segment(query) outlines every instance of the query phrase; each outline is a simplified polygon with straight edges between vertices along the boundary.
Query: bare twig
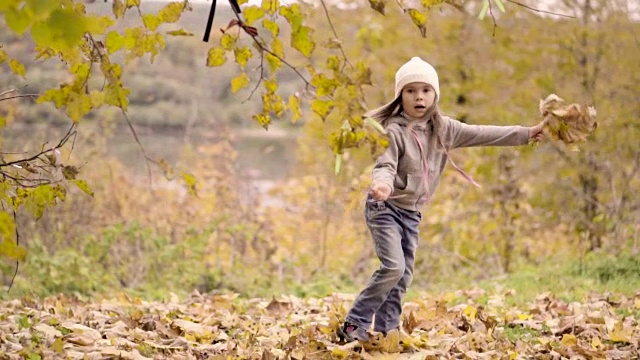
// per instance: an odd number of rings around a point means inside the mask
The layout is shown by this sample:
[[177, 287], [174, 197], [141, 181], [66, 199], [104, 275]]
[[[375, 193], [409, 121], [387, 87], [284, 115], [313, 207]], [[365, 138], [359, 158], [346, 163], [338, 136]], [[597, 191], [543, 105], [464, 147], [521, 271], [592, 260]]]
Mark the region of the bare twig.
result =
[[120, 104], [120, 108], [127, 124], [136, 142], [140, 149], [140, 150], [146, 161], [145, 162], [147, 169], [149, 180], [151, 186], [152, 177], [150, 163], [155, 163], [153, 164], [159, 165], [157, 161], [152, 158], [148, 156], [144, 147], [141, 142], [133, 125], [121, 103]]
[[[14, 224], [16, 224], [15, 228], [16, 240], [16, 246], [20, 246], [20, 237], [17, 224], [17, 220], [16, 211], [14, 210], [13, 212]], [[10, 292], [11, 289], [18, 272], [19, 268], [19, 260], [16, 260], [16, 267], [13, 275], [8, 288], [7, 292]]]
[[40, 94], [24, 94], [20, 95], [17, 95], [9, 97], [4, 98], [0, 98], [0, 101], [10, 100], [11, 99], [28, 97], [31, 98], [40, 96]]
[[[332, 21], [331, 20], [327, 7], [324, 0], [320, 1], [322, 5], [328, 22], [331, 28], [335, 38], [337, 39], [339, 38], [336, 31]], [[340, 43], [339, 47], [346, 64], [347, 64], [352, 67], [354, 66], [349, 62], [349, 61], [343, 48], [341, 44]]]
[[516, 1], [512, 0], [507, 0], [507, 1], [535, 12], [544, 13], [559, 16], [570, 18], [576, 18], [575, 16], [557, 13], [549, 11], [538, 9]]
[[490, 1], [489, 4], [489, 12], [492, 19], [493, 25], [492, 37], [495, 37], [496, 32], [497, 24], [494, 13], [493, 12], [493, 7]]
[[58, 144], [49, 148], [45, 149], [44, 148], [38, 153], [29, 157], [13, 161], [8, 162], [0, 163], [0, 168], [17, 164], [25, 163], [36, 159], [48, 152], [53, 151], [60, 148], [64, 146], [69, 139], [76, 134], [75, 128], [76, 124], [74, 122], [67, 132], [59, 142]]

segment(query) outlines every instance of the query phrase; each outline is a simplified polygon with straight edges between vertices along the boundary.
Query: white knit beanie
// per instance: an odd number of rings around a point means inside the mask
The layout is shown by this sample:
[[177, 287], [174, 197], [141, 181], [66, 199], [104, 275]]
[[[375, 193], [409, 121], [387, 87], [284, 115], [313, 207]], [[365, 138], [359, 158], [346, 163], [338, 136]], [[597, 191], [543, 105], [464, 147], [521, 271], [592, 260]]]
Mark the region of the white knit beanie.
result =
[[410, 83], [417, 82], [422, 82], [431, 85], [434, 89], [438, 99], [440, 98], [439, 81], [437, 73], [434, 67], [427, 62], [418, 57], [413, 57], [412, 59], [400, 67], [396, 73], [395, 97], [397, 98], [401, 93], [404, 86]]

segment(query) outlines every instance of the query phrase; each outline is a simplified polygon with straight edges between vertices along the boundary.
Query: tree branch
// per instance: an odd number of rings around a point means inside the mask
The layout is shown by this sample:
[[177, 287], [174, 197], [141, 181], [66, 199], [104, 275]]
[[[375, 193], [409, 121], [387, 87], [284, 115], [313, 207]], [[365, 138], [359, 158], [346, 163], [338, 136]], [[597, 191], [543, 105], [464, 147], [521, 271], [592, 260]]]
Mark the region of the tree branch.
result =
[[550, 14], [552, 15], [565, 17], [570, 18], [576, 18], [575, 16], [557, 13], [539, 9], [534, 8], [525, 4], [512, 0], [507, 0], [507, 1], [519, 6], [523, 7], [529, 10], [536, 12]]

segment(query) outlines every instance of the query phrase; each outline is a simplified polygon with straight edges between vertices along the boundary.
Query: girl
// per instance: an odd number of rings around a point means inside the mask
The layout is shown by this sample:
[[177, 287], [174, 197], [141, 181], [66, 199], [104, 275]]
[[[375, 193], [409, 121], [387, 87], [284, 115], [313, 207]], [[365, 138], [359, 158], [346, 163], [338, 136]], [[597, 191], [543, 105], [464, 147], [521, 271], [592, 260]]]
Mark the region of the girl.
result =
[[384, 334], [399, 327], [401, 310], [401, 301], [412, 279], [415, 254], [419, 237], [418, 226], [422, 216], [420, 211], [432, 198], [447, 160], [472, 183], [477, 184], [450, 160], [449, 150], [461, 147], [489, 145], [500, 146], [526, 145], [530, 140], [540, 141], [543, 136], [543, 121], [534, 127], [510, 126], [482, 126], [468, 125], [442, 115], [437, 105], [440, 95], [438, 75], [432, 66], [418, 57], [414, 57], [396, 71], [395, 100], [366, 114], [385, 126], [390, 145], [378, 159], [372, 173], [373, 180], [369, 192], [365, 209], [366, 222], [370, 230], [381, 265], [373, 274], [364, 290], [359, 294], [337, 334], [344, 341], [369, 341], [368, 331], [374, 317], [374, 331]]

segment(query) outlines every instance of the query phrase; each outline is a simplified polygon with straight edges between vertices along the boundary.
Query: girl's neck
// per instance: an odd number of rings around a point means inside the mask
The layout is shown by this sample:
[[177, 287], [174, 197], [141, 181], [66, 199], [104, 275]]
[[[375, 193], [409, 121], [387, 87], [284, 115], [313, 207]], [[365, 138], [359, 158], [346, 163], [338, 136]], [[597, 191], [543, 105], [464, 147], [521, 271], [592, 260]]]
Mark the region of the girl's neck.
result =
[[401, 116], [402, 116], [409, 121], [410, 124], [415, 124], [423, 122], [427, 122], [428, 120], [427, 116], [420, 118], [415, 118], [410, 116], [403, 111], [402, 113], [401, 111]]

